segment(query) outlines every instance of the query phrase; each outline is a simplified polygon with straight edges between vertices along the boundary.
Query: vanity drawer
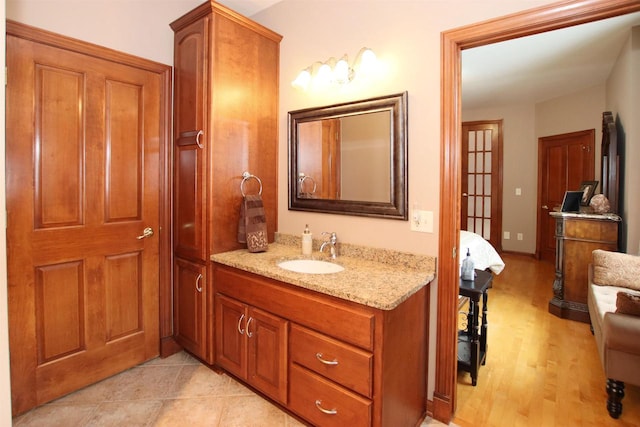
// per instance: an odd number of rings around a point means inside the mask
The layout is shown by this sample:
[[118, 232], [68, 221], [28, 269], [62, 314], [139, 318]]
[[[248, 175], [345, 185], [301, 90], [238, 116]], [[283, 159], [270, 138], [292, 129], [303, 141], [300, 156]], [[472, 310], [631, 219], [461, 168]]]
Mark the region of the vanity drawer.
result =
[[367, 397], [372, 397], [372, 372], [373, 358], [372, 354], [303, 327], [293, 324], [291, 328], [289, 345], [291, 361], [303, 366], [317, 373]]
[[291, 364], [290, 373], [290, 389], [289, 408], [316, 426], [347, 426], [351, 427], [370, 426], [371, 422], [372, 405], [371, 401], [347, 390], [322, 377], [311, 372], [295, 364]]

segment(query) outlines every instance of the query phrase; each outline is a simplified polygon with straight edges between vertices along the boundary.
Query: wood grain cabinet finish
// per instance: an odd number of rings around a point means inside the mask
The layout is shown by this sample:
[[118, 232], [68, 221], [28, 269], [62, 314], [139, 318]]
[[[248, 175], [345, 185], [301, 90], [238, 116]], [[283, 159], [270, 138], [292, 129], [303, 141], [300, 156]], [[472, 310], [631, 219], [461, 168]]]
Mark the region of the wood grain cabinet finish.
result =
[[549, 312], [559, 317], [590, 323], [587, 304], [588, 282], [588, 266], [592, 259], [592, 250], [601, 249], [611, 251], [618, 251], [618, 226], [619, 222], [606, 216], [598, 217], [593, 215], [585, 216], [570, 216], [559, 213], [551, 214], [555, 219], [556, 229], [555, 234], [556, 242], [555, 279], [553, 285], [554, 296], [549, 303]]
[[286, 405], [287, 395], [287, 351], [288, 321], [259, 309], [245, 304], [237, 300], [220, 295], [216, 295], [216, 352], [218, 365], [239, 378], [244, 380], [268, 396]]
[[205, 307], [208, 305], [206, 301], [210, 293], [210, 289], [207, 279], [207, 267], [197, 263], [179, 258], [175, 258], [174, 263], [174, 334], [175, 338], [186, 350], [207, 362], [212, 363], [208, 337], [211, 332], [207, 327]]
[[[242, 195], [240, 186], [243, 172], [247, 171], [260, 178], [263, 187], [262, 196], [267, 222], [268, 239], [272, 243], [277, 222], [277, 126], [279, 46], [281, 36], [215, 2], [207, 2], [171, 23], [174, 34], [174, 80], [173, 215], [174, 257], [208, 267], [210, 254], [242, 248], [236, 237]], [[196, 310], [203, 324], [194, 326], [194, 331], [209, 331], [204, 338], [209, 341], [196, 346], [179, 330], [175, 337], [177, 342], [207, 363], [213, 363], [213, 298], [199, 298], [195, 293], [188, 298], [183, 294], [192, 287], [177, 288], [183, 284], [176, 280], [173, 293], [184, 296], [174, 307], [174, 322], [186, 319]], [[244, 185], [245, 192], [250, 195], [259, 190], [254, 181]], [[196, 308], [189, 305], [196, 300], [202, 305]]]
[[[245, 343], [255, 339], [267, 343], [259, 360], [275, 370], [284, 369], [286, 400], [278, 399], [286, 409], [316, 426], [393, 426], [418, 425], [426, 413], [426, 377], [428, 314], [428, 295], [426, 286], [391, 311], [381, 310], [333, 297], [213, 262], [213, 272], [216, 295], [216, 364], [240, 378], [251, 377], [244, 360], [254, 360], [253, 355], [243, 355], [247, 350]], [[282, 331], [272, 325], [264, 330], [254, 329], [253, 322], [246, 323], [248, 318], [256, 318], [257, 314], [279, 321]], [[248, 378], [247, 383], [275, 398]], [[284, 343], [273, 338], [287, 338]]]

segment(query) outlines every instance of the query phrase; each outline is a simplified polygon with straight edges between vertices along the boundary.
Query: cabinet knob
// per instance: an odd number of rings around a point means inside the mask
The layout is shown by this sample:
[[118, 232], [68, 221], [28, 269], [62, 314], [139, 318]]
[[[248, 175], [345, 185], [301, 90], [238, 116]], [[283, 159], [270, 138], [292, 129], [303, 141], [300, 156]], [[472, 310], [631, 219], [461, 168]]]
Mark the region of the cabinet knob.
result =
[[332, 360], [327, 360], [323, 358], [323, 354], [318, 352], [317, 354], [316, 352], [316, 358], [322, 363], [326, 365], [338, 365], [338, 361], [336, 359]]

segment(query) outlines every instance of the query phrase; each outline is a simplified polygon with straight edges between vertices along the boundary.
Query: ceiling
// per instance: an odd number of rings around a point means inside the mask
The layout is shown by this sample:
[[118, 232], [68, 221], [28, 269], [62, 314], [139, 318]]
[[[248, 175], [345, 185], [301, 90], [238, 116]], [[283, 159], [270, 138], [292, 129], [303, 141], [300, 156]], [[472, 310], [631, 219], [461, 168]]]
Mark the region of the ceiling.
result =
[[[640, 24], [640, 12], [554, 31], [465, 50], [462, 54], [462, 96], [464, 109], [524, 103], [535, 103], [555, 98], [589, 88], [605, 82], [628, 35], [631, 27]], [[217, 0], [222, 4], [246, 16], [251, 16], [281, 0]]]
[[245, 16], [250, 17], [255, 14], [271, 6], [276, 3], [280, 2], [282, 0], [216, 0], [216, 1]]
[[462, 87], [463, 105], [464, 109], [519, 103], [534, 103], [562, 96], [604, 83], [609, 75], [624, 43], [629, 35], [630, 28], [640, 24], [640, 12], [612, 18], [471, 49], [462, 52]]

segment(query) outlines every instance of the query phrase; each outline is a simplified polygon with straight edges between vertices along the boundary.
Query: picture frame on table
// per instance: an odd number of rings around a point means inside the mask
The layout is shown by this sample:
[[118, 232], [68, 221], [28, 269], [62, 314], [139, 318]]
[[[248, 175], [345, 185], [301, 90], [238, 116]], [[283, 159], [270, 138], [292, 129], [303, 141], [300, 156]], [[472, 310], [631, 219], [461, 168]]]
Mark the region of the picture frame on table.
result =
[[583, 193], [580, 204], [583, 206], [589, 206], [590, 201], [593, 196], [598, 185], [599, 181], [583, 181], [580, 185], [579, 191], [582, 191]]

